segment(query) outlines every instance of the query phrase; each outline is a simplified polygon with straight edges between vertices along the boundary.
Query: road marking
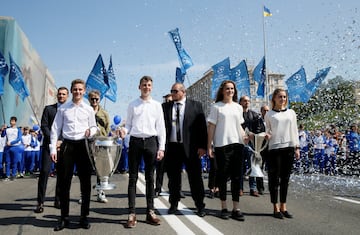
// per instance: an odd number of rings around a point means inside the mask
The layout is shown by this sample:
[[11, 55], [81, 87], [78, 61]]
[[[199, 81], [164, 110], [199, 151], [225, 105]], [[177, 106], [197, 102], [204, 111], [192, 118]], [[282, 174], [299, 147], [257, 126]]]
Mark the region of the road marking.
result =
[[[191, 222], [206, 234], [219, 235], [224, 234], [218, 230], [213, 226], [195, 214], [183, 204], [179, 201], [178, 207], [179, 211]], [[179, 219], [178, 219], [176, 215], [171, 215], [167, 214], [168, 207], [158, 199], [154, 199], [154, 203], [159, 212], [169, 224], [177, 233], [186, 234], [195, 234]], [[137, 186], [145, 195], [145, 184], [144, 186], [145, 179], [143, 174], [139, 174], [140, 182], [139, 180]], [[162, 195], [163, 198], [168, 201], [168, 195]]]
[[346, 198], [340, 197], [333, 197], [336, 199], [348, 202], [356, 204], [360, 204], [360, 201], [358, 201]]

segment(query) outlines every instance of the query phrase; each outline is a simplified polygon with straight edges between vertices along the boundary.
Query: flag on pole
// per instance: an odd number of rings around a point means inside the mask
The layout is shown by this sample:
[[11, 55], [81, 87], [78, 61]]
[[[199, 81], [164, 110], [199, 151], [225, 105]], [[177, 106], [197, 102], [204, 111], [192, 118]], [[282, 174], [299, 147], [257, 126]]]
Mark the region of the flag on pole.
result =
[[309, 100], [315, 93], [318, 88], [325, 79], [327, 75], [331, 68], [332, 67], [328, 67], [323, 69], [318, 70], [314, 79], [309, 82], [306, 86], [304, 90], [303, 97], [303, 102], [308, 102]]
[[5, 58], [1, 52], [0, 53], [0, 96], [4, 94], [4, 85], [5, 77], [7, 74], [9, 69], [7, 64]]
[[182, 72], [181, 68], [177, 67], [176, 70], [176, 83], [184, 83], [185, 77], [185, 73]]
[[116, 79], [113, 68], [112, 61], [112, 56], [110, 56], [110, 60], [109, 65], [107, 72], [109, 87], [110, 88], [106, 91], [105, 96], [107, 98], [113, 102], [116, 102], [117, 98], [117, 86]]
[[258, 83], [257, 94], [259, 97], [263, 97], [263, 99], [265, 95], [266, 69], [265, 56], [264, 56], [256, 67], [254, 68], [253, 75], [254, 80]]
[[265, 17], [272, 16], [272, 14], [268, 8], [264, 6], [263, 12], [263, 16]]
[[88, 97], [88, 93], [92, 90], [98, 90], [100, 93], [100, 99], [102, 99], [106, 93], [109, 88], [109, 80], [101, 54], [100, 53], [95, 63], [91, 72], [88, 77], [87, 81], [86, 82], [86, 92], [85, 97], [87, 98]]
[[302, 95], [304, 91], [305, 87], [307, 83], [305, 70], [302, 66], [299, 70], [286, 80], [286, 84], [288, 88], [289, 100], [291, 102], [302, 102]]
[[216, 96], [217, 90], [222, 82], [225, 80], [229, 80], [230, 78], [230, 60], [228, 56], [227, 58], [220, 62], [212, 66], [213, 71], [214, 73], [212, 79], [211, 93], [211, 97], [216, 100]]
[[170, 36], [174, 43], [177, 50], [180, 63], [182, 72], [185, 74], [187, 69], [194, 65], [191, 58], [182, 46], [182, 44], [178, 28], [175, 29], [168, 32]]
[[238, 98], [245, 95], [249, 97], [250, 97], [250, 83], [248, 71], [247, 66], [245, 60], [244, 60], [240, 62], [236, 67], [232, 68], [230, 73], [231, 77], [230, 79], [235, 82], [237, 90], [238, 90]]
[[11, 86], [12, 86], [14, 90], [21, 98], [24, 101], [27, 96], [29, 96], [30, 93], [25, 83], [25, 81], [22, 73], [19, 67], [14, 61], [10, 53], [9, 54], [10, 61], [10, 65], [9, 82]]

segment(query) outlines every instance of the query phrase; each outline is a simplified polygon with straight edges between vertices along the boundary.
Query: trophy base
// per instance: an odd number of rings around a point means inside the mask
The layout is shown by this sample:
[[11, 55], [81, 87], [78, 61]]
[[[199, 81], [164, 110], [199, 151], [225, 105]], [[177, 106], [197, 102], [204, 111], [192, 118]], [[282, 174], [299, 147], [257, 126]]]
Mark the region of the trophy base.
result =
[[116, 188], [116, 185], [112, 183], [107, 183], [105, 184], [100, 184], [99, 186], [99, 184], [95, 186], [95, 189], [98, 190], [112, 190]]

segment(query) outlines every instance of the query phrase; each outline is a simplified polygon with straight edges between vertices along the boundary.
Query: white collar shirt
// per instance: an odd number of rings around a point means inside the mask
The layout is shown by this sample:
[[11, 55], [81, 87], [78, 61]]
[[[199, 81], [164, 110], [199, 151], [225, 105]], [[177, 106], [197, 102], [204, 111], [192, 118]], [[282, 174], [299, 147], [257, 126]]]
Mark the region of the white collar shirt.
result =
[[181, 141], [179, 142], [183, 142], [183, 125], [185, 108], [186, 98], [183, 99], [178, 101], [174, 101], [172, 109], [172, 127], [171, 131], [170, 142], [177, 142], [176, 123], [177, 107], [179, 104], [179, 121], [180, 127]]
[[56, 145], [57, 141], [61, 136], [63, 139], [76, 140], [80, 140], [85, 139], [85, 133], [87, 129], [90, 129], [90, 135], [94, 135], [97, 130], [95, 115], [95, 113], [92, 107], [83, 101], [82, 100], [80, 104], [76, 104], [71, 101], [61, 105], [58, 109], [53, 123], [51, 128], [50, 143], [50, 150], [52, 154], [56, 153]]
[[156, 101], [151, 98], [146, 100], [139, 98], [129, 104], [127, 112], [127, 117], [125, 127], [125, 131], [131, 136], [139, 138], [147, 138], [153, 136], [157, 136], [159, 144], [159, 150], [165, 150], [166, 133], [163, 112], [160, 102]]

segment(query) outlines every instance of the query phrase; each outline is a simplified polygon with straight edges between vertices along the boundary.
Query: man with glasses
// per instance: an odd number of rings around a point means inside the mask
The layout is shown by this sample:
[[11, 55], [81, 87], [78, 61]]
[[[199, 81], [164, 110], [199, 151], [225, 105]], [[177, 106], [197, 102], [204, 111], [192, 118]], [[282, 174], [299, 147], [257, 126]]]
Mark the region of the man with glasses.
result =
[[181, 178], [182, 166], [184, 163], [187, 172], [190, 186], [191, 194], [196, 206], [198, 216], [202, 217], [206, 215], [204, 200], [204, 187], [202, 178], [201, 161], [201, 157], [206, 154], [207, 142], [207, 129], [206, 120], [201, 103], [186, 98], [185, 86], [181, 83], [175, 83], [171, 89], [172, 101], [163, 104], [164, 115], [166, 130], [166, 142], [165, 167], [169, 180], [168, 186], [170, 195], [169, 196], [170, 207], [168, 211], [169, 214], [175, 214], [181, 197], [180, 193], [181, 189]]
[[[100, 105], [100, 92], [96, 90], [93, 90], [89, 92], [88, 97], [89, 102], [91, 107], [94, 109], [96, 122], [100, 132], [101, 137], [102, 136], [108, 136], [110, 132], [110, 119], [108, 114]], [[107, 203], [108, 201], [107, 199], [104, 191], [99, 189], [98, 191], [97, 189], [97, 200], [98, 202]], [[100, 182], [100, 181], [99, 177], [97, 177], [97, 183], [99, 186]]]

